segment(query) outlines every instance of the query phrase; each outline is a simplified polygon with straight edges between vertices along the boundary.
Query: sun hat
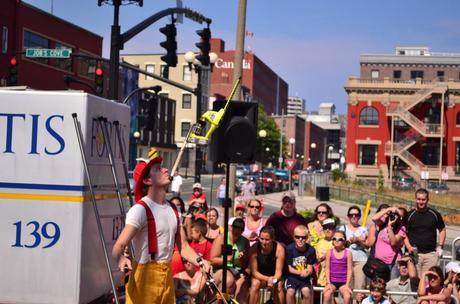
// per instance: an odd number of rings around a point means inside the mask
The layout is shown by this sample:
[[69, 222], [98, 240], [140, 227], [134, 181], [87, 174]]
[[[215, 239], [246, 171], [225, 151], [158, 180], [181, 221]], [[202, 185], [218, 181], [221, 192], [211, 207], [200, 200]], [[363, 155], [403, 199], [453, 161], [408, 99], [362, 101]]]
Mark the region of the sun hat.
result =
[[454, 270], [455, 267], [459, 267], [459, 264], [456, 262], [454, 261], [450, 261], [452, 262], [447, 263], [445, 267], [445, 272], [447, 273]]
[[202, 190], [202, 185], [199, 183], [194, 183], [192, 187], [192, 189], [198, 189]]
[[453, 267], [452, 270], [454, 272], [458, 274], [460, 274], [460, 265], [457, 265]]
[[322, 222], [322, 226], [331, 225], [335, 225], [335, 220], [332, 218], [328, 218], [326, 219]]
[[139, 160], [134, 169], [133, 174], [133, 178], [135, 182], [135, 187], [134, 191], [135, 201], [138, 201], [145, 195], [142, 190], [144, 184], [142, 180], [143, 178], [154, 164], [162, 162], [162, 158], [159, 156], [158, 152], [155, 148], [151, 148], [148, 153], [148, 160], [143, 159], [139, 159]]

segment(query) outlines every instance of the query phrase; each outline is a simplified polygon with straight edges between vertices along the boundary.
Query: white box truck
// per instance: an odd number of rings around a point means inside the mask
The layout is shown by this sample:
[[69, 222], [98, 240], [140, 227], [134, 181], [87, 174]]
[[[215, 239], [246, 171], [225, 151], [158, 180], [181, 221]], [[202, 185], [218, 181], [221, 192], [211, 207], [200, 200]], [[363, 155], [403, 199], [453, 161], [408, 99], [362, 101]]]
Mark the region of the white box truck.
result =
[[[95, 189], [103, 189], [95, 192], [101, 214], [120, 214], [116, 193], [109, 187], [114, 185], [110, 167], [106, 166], [108, 159], [98, 118], [102, 116], [108, 119], [109, 132], [116, 162], [121, 163], [120, 147], [111, 127], [114, 121], [119, 121], [123, 148], [126, 155], [129, 145], [130, 110], [127, 106], [79, 91], [0, 90], [0, 267], [2, 275], [0, 287], [0, 303], [89, 303], [109, 292], [111, 287], [88, 187], [72, 114], [77, 113], [85, 143], [85, 149]], [[104, 235], [109, 244], [109, 253], [124, 224], [120, 216], [114, 216], [102, 220]], [[123, 184], [124, 207], [128, 207], [122, 167], [117, 165], [116, 170]]]

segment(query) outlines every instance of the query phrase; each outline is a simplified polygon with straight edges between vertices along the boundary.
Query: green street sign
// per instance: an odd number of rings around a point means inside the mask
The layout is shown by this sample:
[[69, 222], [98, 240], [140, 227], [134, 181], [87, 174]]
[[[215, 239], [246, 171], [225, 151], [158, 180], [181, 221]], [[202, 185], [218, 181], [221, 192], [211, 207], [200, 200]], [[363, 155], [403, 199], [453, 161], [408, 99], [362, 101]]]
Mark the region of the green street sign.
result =
[[33, 58], [69, 58], [71, 54], [72, 50], [70, 49], [53, 49], [33, 48], [27, 48], [26, 51], [26, 57]]

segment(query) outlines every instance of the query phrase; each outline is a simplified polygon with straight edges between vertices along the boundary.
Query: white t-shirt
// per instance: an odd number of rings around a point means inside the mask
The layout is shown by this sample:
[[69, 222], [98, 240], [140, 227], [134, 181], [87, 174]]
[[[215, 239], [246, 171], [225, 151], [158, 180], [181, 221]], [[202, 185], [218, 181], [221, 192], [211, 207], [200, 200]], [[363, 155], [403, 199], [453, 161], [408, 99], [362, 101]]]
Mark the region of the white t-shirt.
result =
[[364, 299], [361, 304], [390, 304], [389, 300], [384, 297], [382, 297], [380, 301], [378, 302], [380, 303], [376, 303], [370, 295]]
[[218, 188], [218, 196], [216, 197], [221, 198], [225, 198], [226, 186], [224, 184], [220, 184]]
[[175, 176], [174, 176], [172, 181], [171, 184], [171, 191], [174, 192], [179, 192], [181, 186], [183, 182], [182, 177], [179, 175]]
[[[177, 219], [173, 209], [172, 208], [169, 203], [158, 204], [146, 196], [141, 199], [150, 207], [155, 220], [157, 239], [157, 252], [155, 255], [155, 261], [171, 261], [173, 253], [177, 228]], [[139, 229], [139, 232], [133, 237], [133, 246], [135, 259], [138, 263], [143, 264], [151, 261], [150, 255], [148, 251], [147, 221], [146, 210], [141, 204], [135, 204], [128, 212], [126, 218], [126, 223]]]

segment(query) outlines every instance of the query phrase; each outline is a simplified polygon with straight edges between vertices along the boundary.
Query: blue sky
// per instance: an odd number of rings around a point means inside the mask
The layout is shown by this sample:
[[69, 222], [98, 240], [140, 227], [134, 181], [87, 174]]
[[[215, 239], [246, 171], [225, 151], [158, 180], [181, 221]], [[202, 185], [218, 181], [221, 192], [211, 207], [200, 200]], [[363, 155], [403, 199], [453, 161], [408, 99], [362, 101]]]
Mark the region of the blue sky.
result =
[[[254, 33], [254, 37], [246, 39], [245, 46], [252, 51], [284, 79], [289, 85], [289, 95], [296, 95], [305, 98], [308, 111], [317, 110], [320, 102], [334, 102], [338, 113], [346, 113], [346, 94], [343, 88], [349, 76], [359, 76], [359, 55], [365, 53], [393, 53], [396, 45], [421, 45], [431, 47], [433, 52], [453, 52], [460, 53], [460, 0], [389, 0], [383, 1], [361, 0], [323, 0], [319, 1], [305, 0], [248, 0], [246, 30]], [[55, 15], [96, 33], [104, 37], [104, 56], [109, 58], [110, 28], [113, 18], [113, 7], [108, 5], [97, 7], [97, 0], [25, 0], [26, 2], [50, 12], [52, 1]], [[238, 0], [184, 0], [184, 5], [200, 12], [213, 20], [211, 27], [213, 37], [223, 38], [226, 42], [226, 49], [234, 49]], [[120, 24], [123, 32], [156, 12], [176, 5], [176, 0], [144, 0], [144, 6], [127, 5], [121, 7]], [[150, 27], [127, 43], [123, 52], [128, 53], [159, 53], [163, 50], [158, 43], [164, 39], [157, 29], [168, 22], [168, 17]], [[199, 39], [194, 31], [203, 27], [199, 24], [187, 20], [178, 27], [178, 51], [183, 52], [196, 49], [195, 44]]]

